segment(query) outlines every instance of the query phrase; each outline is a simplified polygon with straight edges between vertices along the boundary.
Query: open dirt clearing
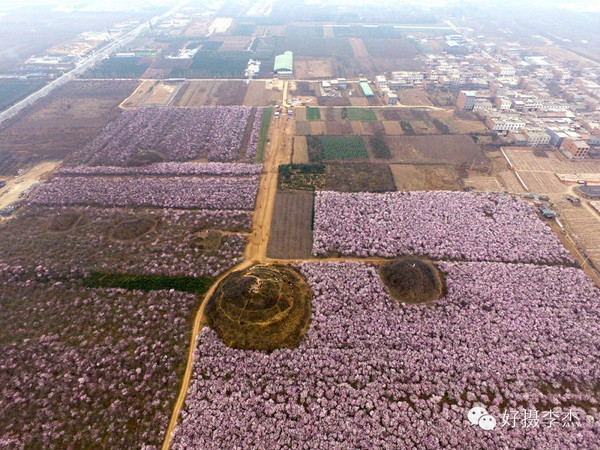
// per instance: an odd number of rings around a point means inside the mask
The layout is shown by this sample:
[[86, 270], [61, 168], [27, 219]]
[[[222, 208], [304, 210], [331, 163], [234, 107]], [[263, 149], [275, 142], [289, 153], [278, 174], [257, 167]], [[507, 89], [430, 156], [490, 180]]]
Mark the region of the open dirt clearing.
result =
[[401, 92], [400, 101], [403, 105], [418, 106], [433, 106], [426, 92], [421, 89], [414, 88], [412, 89], [403, 89]]
[[529, 171], [559, 173], [600, 173], [600, 161], [596, 160], [569, 160], [564, 157], [556, 150], [549, 150], [545, 151], [546, 158], [534, 155], [534, 149], [522, 147], [506, 147], [504, 150], [517, 171]]
[[391, 135], [403, 135], [404, 133], [399, 121], [389, 121], [385, 120], [387, 121], [382, 121], [383, 126], [386, 134]]
[[474, 143], [470, 136], [460, 135], [450, 135], [446, 136], [436, 135], [430, 135], [426, 136], [387, 136], [384, 138], [391, 150], [394, 162], [411, 162], [442, 163], [456, 164], [462, 162], [479, 165], [489, 163], [489, 161], [483, 153], [478, 145]]
[[312, 250], [312, 226], [313, 193], [309, 192], [278, 192], [275, 199], [274, 212], [271, 228], [270, 238], [267, 252], [267, 256], [273, 258], [309, 258]]
[[214, 106], [219, 105], [230, 106], [243, 104], [246, 94], [248, 86], [243, 80], [225, 81], [186, 81], [171, 101], [171, 106], [181, 106], [185, 107], [200, 106]]
[[6, 180], [7, 184], [2, 188], [0, 190], [0, 209], [4, 208], [8, 206], [19, 199], [19, 195], [35, 184], [46, 180], [60, 163], [59, 161], [50, 161], [38, 164], [22, 175]]
[[398, 191], [436, 190], [462, 190], [462, 186], [459, 179], [458, 174], [453, 166], [435, 165], [392, 164], [389, 165]]
[[265, 81], [257, 80], [252, 80], [248, 86], [245, 96], [242, 103], [247, 106], [268, 106], [281, 105], [282, 101], [282, 91], [269, 88]]
[[309, 79], [332, 78], [334, 75], [334, 70], [332, 64], [328, 59], [304, 57], [298, 57], [294, 59], [294, 70], [297, 78], [302, 79]]

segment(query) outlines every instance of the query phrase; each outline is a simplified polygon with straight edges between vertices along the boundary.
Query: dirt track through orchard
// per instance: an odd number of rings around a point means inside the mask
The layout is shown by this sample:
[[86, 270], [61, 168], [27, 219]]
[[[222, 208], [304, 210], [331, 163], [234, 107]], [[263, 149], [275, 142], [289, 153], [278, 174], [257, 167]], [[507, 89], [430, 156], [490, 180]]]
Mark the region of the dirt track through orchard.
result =
[[[265, 160], [255, 207], [251, 232], [249, 236], [243, 261], [220, 276], [206, 293], [195, 317], [187, 356], [186, 367], [178, 395], [165, 436], [162, 449], [169, 450], [174, 430], [186, 397], [193, 373], [194, 353], [198, 336], [205, 324], [204, 311], [208, 300], [221, 280], [234, 271], [246, 269], [254, 263], [265, 261], [277, 188], [278, 165], [291, 162], [291, 155], [292, 137], [294, 133], [294, 120], [288, 120], [283, 113], [281, 119], [273, 119], [270, 142], [267, 146]], [[283, 105], [287, 97], [288, 82], [284, 82]]]

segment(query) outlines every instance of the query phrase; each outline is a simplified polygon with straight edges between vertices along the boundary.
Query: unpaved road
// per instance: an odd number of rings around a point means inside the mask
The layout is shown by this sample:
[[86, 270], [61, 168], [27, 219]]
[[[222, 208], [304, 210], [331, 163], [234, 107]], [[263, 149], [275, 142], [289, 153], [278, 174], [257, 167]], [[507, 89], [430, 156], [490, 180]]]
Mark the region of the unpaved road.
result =
[[[266, 261], [266, 255], [277, 185], [278, 165], [291, 162], [291, 155], [292, 137], [294, 133], [294, 120], [288, 120], [282, 112], [282, 118], [272, 120], [270, 144], [267, 145], [265, 160], [255, 207], [252, 227], [243, 261], [220, 276], [205, 294], [199, 309], [195, 316], [184, 375], [175, 406], [165, 436], [162, 449], [168, 450], [171, 443], [173, 432], [175, 428], [188, 391], [193, 372], [194, 354], [198, 335], [205, 324], [204, 311], [208, 300], [221, 280], [232, 272], [245, 269], [257, 262]], [[283, 105], [287, 97], [287, 88], [288, 82], [284, 82]]]

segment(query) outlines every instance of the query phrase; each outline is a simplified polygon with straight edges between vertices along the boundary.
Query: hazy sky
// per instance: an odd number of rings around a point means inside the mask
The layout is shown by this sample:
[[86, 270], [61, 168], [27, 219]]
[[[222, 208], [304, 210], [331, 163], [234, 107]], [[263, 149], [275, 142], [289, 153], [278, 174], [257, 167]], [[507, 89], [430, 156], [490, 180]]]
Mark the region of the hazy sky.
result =
[[[88, 10], [91, 5], [93, 9], [103, 9], [120, 10], [132, 8], [139, 6], [158, 6], [162, 5], [167, 6], [175, 4], [180, 0], [16, 0], [0, 0], [0, 8], [4, 10], [29, 5], [55, 5], [61, 9], [83, 7]], [[510, 3], [526, 6], [530, 5], [535, 8], [552, 6], [556, 7], [582, 11], [593, 11], [600, 12], [600, 2], [596, 0], [521, 0], [517, 2], [511, 0]], [[445, 6], [453, 4], [459, 4], [463, 5], [471, 3], [476, 4], [480, 7], [484, 5], [492, 7], [496, 6], [500, 7], [506, 4], [506, 0], [430, 0], [425, 5], [430, 6]], [[330, 3], [349, 5], [353, 3], [361, 5], [368, 3], [386, 3], [390, 1], [348, 0], [334, 0]], [[420, 6], [424, 5], [423, 0], [392, 0], [397, 4], [414, 4]], [[327, 3], [327, 0], [319, 0], [318, 4]]]

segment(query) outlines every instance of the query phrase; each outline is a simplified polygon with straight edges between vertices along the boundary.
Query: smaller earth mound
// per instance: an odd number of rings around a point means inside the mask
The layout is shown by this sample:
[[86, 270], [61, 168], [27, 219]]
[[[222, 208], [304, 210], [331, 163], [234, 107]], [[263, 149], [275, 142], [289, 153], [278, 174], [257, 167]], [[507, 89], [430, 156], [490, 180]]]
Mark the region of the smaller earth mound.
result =
[[419, 259], [407, 257], [396, 259], [382, 265], [380, 269], [380, 275], [384, 284], [388, 289], [393, 299], [399, 302], [408, 303], [426, 303], [437, 299], [442, 296], [444, 289], [444, 276], [433, 263]]
[[126, 165], [130, 167], [135, 167], [148, 165], [154, 163], [165, 162], [165, 157], [161, 152], [154, 150], [139, 150], [136, 154], [132, 156], [126, 161]]
[[223, 279], [209, 299], [206, 308], [208, 322], [227, 346], [234, 348], [271, 351], [278, 348], [293, 348], [298, 346], [309, 325], [311, 313], [312, 293], [304, 278], [295, 270], [287, 266], [259, 265], [244, 271], [233, 272]]
[[113, 239], [120, 240], [130, 240], [146, 234], [152, 230], [156, 225], [156, 220], [149, 218], [138, 218], [136, 219], [126, 220], [119, 223], [112, 229], [111, 236]]
[[222, 233], [216, 230], [204, 230], [193, 235], [190, 240], [189, 243], [192, 248], [196, 248], [211, 251], [216, 251], [220, 246], [222, 242]]
[[81, 220], [82, 216], [81, 212], [73, 208], [69, 208], [58, 212], [54, 215], [49, 218], [48, 230], [55, 232], [63, 232], [68, 231], [74, 227]]

